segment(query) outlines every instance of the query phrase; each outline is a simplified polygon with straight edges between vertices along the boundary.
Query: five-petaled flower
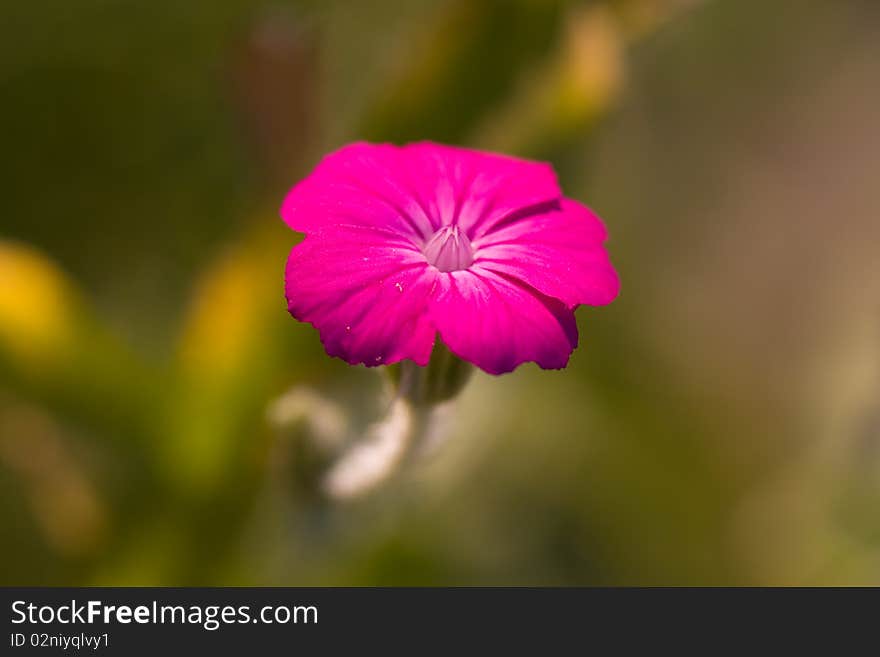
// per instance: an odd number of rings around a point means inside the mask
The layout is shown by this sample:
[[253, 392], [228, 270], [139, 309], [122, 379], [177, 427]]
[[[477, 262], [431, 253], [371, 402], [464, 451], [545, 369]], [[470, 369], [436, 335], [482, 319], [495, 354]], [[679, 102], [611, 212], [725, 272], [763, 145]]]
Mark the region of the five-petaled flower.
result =
[[492, 374], [508, 372], [527, 360], [552, 369], [565, 367], [579, 337], [573, 311], [579, 304], [604, 305], [618, 296], [619, 281], [603, 246], [607, 234], [600, 220], [585, 206], [563, 197], [554, 172], [548, 164], [431, 143], [417, 143], [400, 147], [384, 144], [353, 143], [329, 155], [286, 198], [280, 214], [291, 228], [307, 235], [291, 252], [286, 269], [286, 293], [290, 314], [318, 329], [327, 352], [352, 364], [385, 365], [409, 358], [420, 366], [428, 364], [437, 333], [452, 353]]

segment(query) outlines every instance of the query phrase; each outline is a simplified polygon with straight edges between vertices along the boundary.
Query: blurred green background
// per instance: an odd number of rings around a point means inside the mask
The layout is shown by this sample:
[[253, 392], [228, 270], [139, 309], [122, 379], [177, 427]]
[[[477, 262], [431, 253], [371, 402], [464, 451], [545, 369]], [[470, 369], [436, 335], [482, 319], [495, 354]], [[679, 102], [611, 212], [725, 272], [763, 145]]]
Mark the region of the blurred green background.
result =
[[[872, 0], [521, 0], [291, 1], [49, 0], [0, 8], [0, 116], [4, 148], [0, 229], [0, 584], [279, 585], [880, 584], [880, 4]], [[381, 376], [326, 357], [314, 331], [287, 316], [283, 295], [283, 262], [297, 238], [276, 216], [283, 195], [325, 152], [357, 138], [399, 142], [429, 138], [553, 161], [567, 194], [591, 205], [609, 225], [609, 249], [622, 279], [622, 295], [610, 308], [578, 310], [581, 344], [565, 372], [543, 372], [530, 364], [505, 377], [475, 376], [460, 398], [448, 441], [437, 455], [370, 496], [343, 503], [324, 502], [311, 492], [300, 436], [267, 421], [267, 407], [292, 386], [310, 386], [367, 414], [381, 412]]]

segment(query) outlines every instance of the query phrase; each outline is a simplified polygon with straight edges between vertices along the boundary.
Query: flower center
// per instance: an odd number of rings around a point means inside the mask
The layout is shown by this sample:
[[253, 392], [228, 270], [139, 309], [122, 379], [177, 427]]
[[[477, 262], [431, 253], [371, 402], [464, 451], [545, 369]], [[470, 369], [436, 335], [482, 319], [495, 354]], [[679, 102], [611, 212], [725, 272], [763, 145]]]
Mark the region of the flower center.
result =
[[428, 262], [444, 273], [468, 268], [474, 262], [474, 252], [470, 240], [456, 225], [441, 228], [430, 238], [423, 248], [423, 252]]

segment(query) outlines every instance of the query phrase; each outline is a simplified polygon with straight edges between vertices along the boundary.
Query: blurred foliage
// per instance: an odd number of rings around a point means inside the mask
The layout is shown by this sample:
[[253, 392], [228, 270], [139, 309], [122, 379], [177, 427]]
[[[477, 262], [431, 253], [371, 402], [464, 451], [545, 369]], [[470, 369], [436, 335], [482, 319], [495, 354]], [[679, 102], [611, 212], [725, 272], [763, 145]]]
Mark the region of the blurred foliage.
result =
[[[880, 584], [880, 337], [877, 200], [880, 17], [876, 2], [801, 0], [414, 0], [182, 3], [158, 0], [51, 2], [5, 5], [0, 23], [4, 210], [0, 234], [0, 582], [7, 584], [263, 584], [267, 585], [482, 584]], [[295, 433], [272, 428], [266, 409], [293, 384], [319, 388], [366, 419], [378, 411], [380, 377], [326, 357], [313, 330], [286, 316], [282, 283], [284, 259], [297, 239], [275, 216], [283, 194], [325, 151], [356, 138], [396, 141], [435, 139], [551, 160], [569, 195], [587, 201], [606, 219], [624, 293], [610, 308], [579, 310], [582, 343], [566, 372], [543, 372], [530, 365], [500, 379], [477, 374], [461, 397], [449, 442], [435, 458], [369, 498], [337, 506], [314, 498], [303, 481], [308, 460]]]

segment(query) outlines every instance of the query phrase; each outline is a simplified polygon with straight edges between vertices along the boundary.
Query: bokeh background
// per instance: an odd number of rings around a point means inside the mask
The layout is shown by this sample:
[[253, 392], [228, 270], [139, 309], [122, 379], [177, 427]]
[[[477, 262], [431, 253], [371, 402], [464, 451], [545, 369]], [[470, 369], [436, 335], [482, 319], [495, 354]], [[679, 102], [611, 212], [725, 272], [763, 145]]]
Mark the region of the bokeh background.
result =
[[[4, 154], [0, 171], [0, 584], [284, 585], [619, 585], [880, 584], [880, 4], [872, 0], [516, 0], [296, 1], [50, 0], [4, 4], [0, 12], [0, 121]], [[556, 166], [567, 194], [591, 205], [609, 225], [611, 254], [622, 278], [622, 295], [610, 308], [580, 308], [581, 344], [565, 372], [543, 372], [530, 364], [505, 377], [475, 376], [460, 398], [448, 441], [438, 453], [370, 496], [338, 504], [317, 497], [301, 431], [272, 425], [266, 409], [291, 386], [311, 387], [368, 417], [381, 414], [383, 383], [378, 373], [327, 358], [314, 331], [287, 316], [283, 295], [283, 260], [298, 238], [276, 216], [284, 192], [326, 152], [357, 138], [401, 142], [427, 138], [549, 160]]]

